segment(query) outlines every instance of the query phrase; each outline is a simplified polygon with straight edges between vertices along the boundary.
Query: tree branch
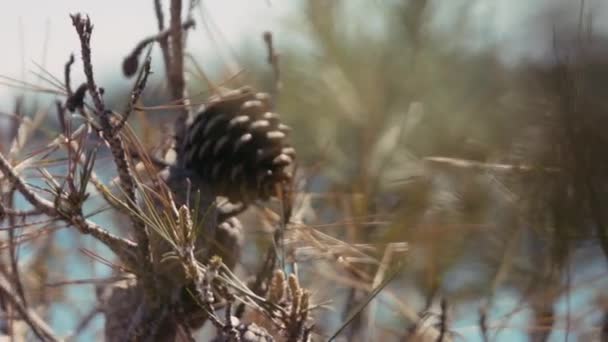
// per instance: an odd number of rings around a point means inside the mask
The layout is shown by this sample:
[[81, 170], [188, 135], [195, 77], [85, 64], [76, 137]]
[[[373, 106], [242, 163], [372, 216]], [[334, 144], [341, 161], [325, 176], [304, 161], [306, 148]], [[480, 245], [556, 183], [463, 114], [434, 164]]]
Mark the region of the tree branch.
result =
[[127, 121], [129, 116], [132, 112], [135, 105], [139, 99], [146, 85], [148, 77], [150, 73], [150, 68], [151, 60], [148, 55], [145, 62], [142, 70], [139, 76], [134, 85], [127, 108], [123, 116], [118, 124], [114, 128], [115, 134], [119, 132]]
[[96, 224], [85, 219], [80, 215], [70, 216], [56, 210], [53, 203], [42, 197], [30, 190], [23, 179], [17, 175], [12, 167], [1, 152], [0, 154], [0, 170], [8, 180], [23, 196], [26, 200], [38, 210], [50, 217], [55, 217], [60, 218], [78, 228], [81, 233], [85, 234], [89, 234], [106, 245], [110, 249], [126, 264], [130, 267], [136, 264], [133, 255], [137, 247], [136, 244], [128, 240], [118, 237], [103, 229]]
[[[94, 79], [93, 69], [91, 61], [91, 57], [90, 40], [93, 27], [88, 16], [84, 19], [80, 13], [71, 16], [73, 25], [77, 32], [80, 39], [84, 72], [86, 76], [89, 93], [93, 100], [97, 115], [100, 119], [104, 139], [108, 142], [112, 154], [116, 165], [121, 186], [128, 199], [129, 206], [135, 211], [137, 211], [136, 205], [134, 180], [132, 176], [121, 137], [115, 133], [110, 120], [110, 112], [106, 109], [102, 98]], [[154, 282], [150, 281], [153, 277], [153, 271], [151, 258], [149, 237], [145, 225], [140, 218], [135, 215], [130, 215], [134, 230], [134, 234], [138, 243], [141, 275], [146, 283], [146, 287], [150, 296]]]
[[181, 17], [182, 7], [182, 0], [171, 0], [170, 14], [171, 12], [170, 25], [171, 53], [171, 62], [168, 77], [172, 99], [173, 101], [181, 100], [184, 106], [181, 109], [178, 117], [175, 121], [174, 132], [176, 139], [176, 147], [178, 156], [182, 155], [181, 150], [183, 146], [182, 139], [186, 131], [187, 122], [189, 118], [188, 101], [186, 94], [183, 63], [184, 59], [183, 43]]
[[[131, 53], [127, 56], [123, 62], [123, 73], [128, 77], [132, 76], [137, 70], [138, 66], [138, 60], [143, 50], [150, 44], [154, 42], [161, 44], [161, 50], [162, 48], [162, 43], [167, 41], [172, 31], [168, 29], [159, 32], [155, 35], [145, 38], [138, 43]], [[194, 27], [195, 23], [193, 19], [189, 19], [182, 24], [183, 31]]]
[[13, 308], [18, 312], [21, 317], [30, 327], [35, 335], [41, 340], [46, 341], [60, 341], [61, 339], [56, 336], [52, 330], [34, 311], [27, 309], [18, 296], [13, 290], [9, 282], [4, 277], [0, 277], [0, 291], [3, 295], [2, 297], [8, 300]]
[[[165, 71], [168, 76], [170, 68], [171, 63], [171, 59], [169, 51], [168, 40], [168, 35], [162, 37], [158, 40], [163, 56], [163, 60], [165, 67]], [[164, 15], [161, 4], [161, 0], [154, 0], [155, 9], [155, 13], [157, 18], [158, 27], [158, 31], [162, 33], [165, 29], [164, 20]]]

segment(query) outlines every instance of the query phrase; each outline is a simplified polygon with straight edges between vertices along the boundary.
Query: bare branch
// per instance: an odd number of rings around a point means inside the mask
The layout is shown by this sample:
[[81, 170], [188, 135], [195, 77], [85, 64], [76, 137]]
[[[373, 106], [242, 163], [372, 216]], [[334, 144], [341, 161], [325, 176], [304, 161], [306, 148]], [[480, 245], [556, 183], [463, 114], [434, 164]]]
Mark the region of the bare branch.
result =
[[65, 87], [68, 97], [72, 96], [71, 79], [71, 68], [75, 60], [74, 55], [70, 53], [70, 57], [66, 63], [64, 69], [64, 79]]
[[183, 97], [183, 91], [185, 86], [183, 70], [183, 62], [182, 31], [181, 17], [182, 5], [182, 0], [171, 0], [171, 6], [170, 10], [171, 14], [170, 23], [171, 51], [172, 61], [170, 73], [168, 74], [171, 84], [171, 90], [173, 99], [176, 100]]
[[39, 215], [41, 212], [37, 209], [23, 210], [19, 210], [8, 208], [3, 207], [1, 202], [0, 204], [0, 221], [2, 220], [4, 216], [8, 216], [23, 217]]
[[[94, 79], [91, 57], [90, 40], [93, 27], [88, 16], [84, 19], [81, 14], [71, 15], [72, 21], [80, 39], [84, 72], [86, 76], [89, 93], [93, 99], [96, 113], [100, 120], [104, 138], [108, 143], [116, 165], [122, 190], [126, 194], [130, 208], [136, 211], [135, 200], [134, 182], [126, 156], [125, 149], [120, 135], [114, 134], [114, 130], [110, 121], [110, 113], [106, 108], [98, 88]], [[152, 270], [152, 263], [150, 251], [150, 245], [148, 233], [144, 224], [136, 215], [130, 215], [138, 245], [139, 251], [139, 256], [143, 278], [148, 280], [153, 277]], [[145, 281], [149, 286], [153, 286], [153, 282]], [[148, 290], [152, 291], [150, 287]]]
[[[125, 76], [129, 77], [135, 74], [137, 70], [138, 66], [138, 59], [142, 52], [150, 43], [157, 42], [160, 44], [167, 41], [171, 33], [171, 30], [164, 30], [155, 35], [146, 38], [139, 42], [133, 50], [125, 59], [123, 62], [123, 72]], [[194, 20], [191, 19], [186, 21], [182, 25], [182, 29], [186, 30], [194, 27], [195, 23]]]
[[125, 263], [130, 266], [135, 265], [133, 253], [138, 245], [130, 241], [116, 236], [103, 229], [96, 224], [85, 219], [80, 215], [68, 215], [60, 211], [56, 210], [53, 203], [31, 191], [25, 183], [25, 181], [18, 176], [4, 156], [0, 152], [0, 170], [4, 175], [24, 197], [27, 201], [41, 212], [51, 217], [58, 217], [78, 228], [82, 234], [89, 234], [103, 243], [109, 248]]
[[95, 306], [85, 315], [83, 316], [71, 335], [70, 339], [74, 339], [80, 335], [90, 324], [93, 320], [101, 311], [99, 306]]
[[32, 310], [28, 310], [11, 287], [9, 282], [4, 277], [0, 277], [0, 291], [5, 299], [7, 299], [16, 310], [38, 338], [45, 341], [60, 341], [60, 338], [58, 338], [49, 326]]
[[[163, 60], [165, 67], [165, 71], [168, 76], [171, 63], [171, 58], [169, 50], [168, 41], [168, 35], [159, 39], [159, 43], [163, 56]], [[154, 0], [155, 12], [157, 19], [158, 27], [158, 31], [161, 32], [165, 30], [164, 19], [164, 15], [161, 4], [161, 0]]]
[[95, 82], [93, 68], [91, 60], [91, 52], [90, 43], [93, 27], [88, 16], [84, 19], [79, 12], [78, 14], [71, 15], [72, 22], [79, 36], [81, 44], [81, 49], [83, 65], [83, 69], [86, 76], [88, 89], [93, 101], [95, 107], [99, 115], [105, 115], [105, 106], [101, 96], [101, 94]]
[[[19, 244], [16, 242], [15, 231], [13, 228], [8, 231], [8, 237], [9, 253], [11, 268], [11, 274], [12, 280], [15, 286], [16, 291], [20, 298], [24, 306], [27, 307], [27, 301], [23, 284], [21, 280], [19, 265], [18, 260], [18, 248]], [[14, 197], [15, 189], [13, 185], [10, 190], [6, 199], [9, 208], [14, 208]], [[13, 215], [8, 216], [9, 226], [16, 226], [16, 217]], [[1, 206], [1, 200], [0, 203]]]
[[189, 116], [189, 112], [186, 108], [188, 107], [188, 102], [185, 90], [184, 71], [183, 65], [184, 61], [183, 41], [181, 20], [182, 4], [182, 0], [171, 0], [171, 5], [170, 10], [171, 16], [170, 20], [171, 58], [170, 68], [167, 75], [169, 81], [172, 100], [181, 100], [184, 105], [178, 117], [175, 121], [175, 125], [176, 147], [178, 150], [178, 155], [181, 155], [180, 151], [182, 148], [182, 138], [186, 130], [186, 126]]
[[144, 64], [142, 71], [134, 85], [128, 105], [123, 117], [122, 117], [120, 122], [115, 126], [114, 130], [115, 134], [121, 130], [123, 126], [127, 121], [129, 116], [132, 112], [135, 105], [139, 99], [146, 85], [150, 70], [151, 59], [148, 55]]
[[267, 63], [272, 67], [274, 80], [274, 96], [277, 96], [281, 88], [280, 72], [279, 63], [279, 54], [275, 51], [273, 39], [273, 36], [271, 32], [268, 31], [263, 33], [263, 38], [267, 48]]

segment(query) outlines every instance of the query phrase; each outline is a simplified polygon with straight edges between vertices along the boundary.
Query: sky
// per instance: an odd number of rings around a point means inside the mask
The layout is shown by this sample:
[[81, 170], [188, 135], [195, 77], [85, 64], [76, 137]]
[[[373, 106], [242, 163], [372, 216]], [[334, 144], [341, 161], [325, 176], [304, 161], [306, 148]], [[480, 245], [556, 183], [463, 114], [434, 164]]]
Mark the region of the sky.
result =
[[[80, 12], [89, 14], [95, 26], [92, 40], [93, 62], [101, 82], [103, 77], [112, 78], [119, 72], [122, 59], [140, 39], [158, 31], [151, 0], [106, 0], [102, 1], [86, 0], [22, 0], [11, 2], [0, 11], [0, 43], [4, 52], [0, 55], [0, 75], [35, 81], [36, 77], [30, 72], [37, 68], [34, 62], [42, 65], [54, 74], [60, 76], [70, 53], [79, 51], [79, 43], [69, 18], [70, 13]], [[449, 0], [434, 0], [437, 26], [447, 30], [453, 25], [454, 14], [460, 4], [476, 1], [470, 25], [474, 28], [467, 46], [474, 49], [491, 42], [503, 49], [502, 57], [509, 63], [530, 56], [535, 57], [542, 56], [547, 47], [547, 31], [536, 27], [540, 9], [550, 4], [565, 3], [568, 13], [568, 20], [577, 20], [579, 4], [584, 3], [586, 8], [598, 18], [608, 13], [608, 5], [603, 0]], [[269, 30], [280, 36], [282, 26], [299, 1], [286, 2], [273, 0], [226, 0], [218, 1], [202, 0], [206, 15], [222, 32], [223, 42], [234, 48], [239, 46], [242, 42], [260, 40], [263, 31]], [[209, 56], [216, 53], [197, 12], [199, 26], [189, 38], [189, 47], [199, 56]], [[14, 96], [14, 90], [0, 86], [0, 109], [6, 110], [5, 104]], [[608, 22], [595, 19], [594, 24], [598, 31], [608, 31]], [[168, 8], [164, 13], [168, 17]], [[166, 6], [169, 1], [162, 1]]]
[[[35, 63], [41, 64], [55, 75], [62, 77], [63, 66], [73, 51], [78, 57], [79, 43], [68, 14], [80, 12], [89, 14], [94, 26], [92, 41], [93, 59], [95, 70], [103, 82], [103, 77], [113, 77], [120, 71], [122, 59], [141, 39], [157, 32], [157, 25], [151, 0], [106, 0], [102, 1], [64, 0], [22, 0], [11, 1], [9, 6], [4, 6], [0, 12], [0, 43], [4, 52], [0, 55], [0, 75], [36, 82], [37, 77], [30, 72], [37, 69]], [[203, 1], [207, 15], [221, 28], [224, 41], [231, 46], [237, 46], [244, 40], [260, 40], [264, 30], [277, 31], [280, 23], [280, 18], [285, 16], [287, 8], [266, 0], [239, 1], [235, 0], [223, 0], [221, 1]], [[201, 23], [189, 39], [190, 47], [199, 54], [206, 55], [213, 53], [211, 41], [205, 36], [204, 28]], [[4, 104], [11, 99], [14, 90], [0, 86], [0, 103]], [[168, 21], [169, 14], [167, 7], [164, 15]], [[200, 18], [197, 12], [195, 19]], [[167, 6], [168, 1], [162, 1]]]

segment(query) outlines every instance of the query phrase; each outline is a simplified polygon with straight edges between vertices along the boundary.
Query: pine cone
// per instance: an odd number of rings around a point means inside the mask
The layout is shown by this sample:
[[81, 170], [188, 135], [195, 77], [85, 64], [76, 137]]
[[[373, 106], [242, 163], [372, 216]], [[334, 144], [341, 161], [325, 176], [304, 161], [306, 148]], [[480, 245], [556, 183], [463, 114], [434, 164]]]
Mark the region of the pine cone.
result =
[[277, 185], [284, 187], [291, 184], [292, 176], [290, 170], [295, 158], [295, 149], [290, 146], [286, 139], [290, 128], [280, 122], [278, 115], [270, 111], [270, 98], [268, 94], [256, 93], [248, 88], [242, 88], [220, 98], [213, 98], [208, 105], [193, 121], [184, 140], [183, 156], [182, 160], [185, 167], [196, 172], [211, 185], [216, 195], [227, 197], [233, 203], [248, 203], [257, 199], [266, 200], [275, 195]]

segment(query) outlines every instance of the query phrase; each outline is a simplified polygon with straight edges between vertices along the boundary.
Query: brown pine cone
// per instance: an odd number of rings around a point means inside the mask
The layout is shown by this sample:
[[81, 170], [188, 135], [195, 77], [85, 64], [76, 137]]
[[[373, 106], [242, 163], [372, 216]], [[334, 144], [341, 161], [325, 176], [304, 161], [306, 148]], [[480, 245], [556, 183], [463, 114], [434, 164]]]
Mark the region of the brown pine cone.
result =
[[290, 128], [281, 123], [278, 115], [270, 111], [270, 98], [268, 94], [255, 92], [248, 88], [242, 88], [225, 96], [212, 98], [209, 103], [189, 127], [184, 142], [182, 161], [185, 167], [198, 173], [200, 177], [209, 183], [216, 195], [227, 197], [233, 203], [249, 203], [258, 199], [265, 200], [276, 195], [277, 185], [284, 188], [290, 184], [292, 179], [291, 169], [295, 158], [295, 149], [286, 141]]

